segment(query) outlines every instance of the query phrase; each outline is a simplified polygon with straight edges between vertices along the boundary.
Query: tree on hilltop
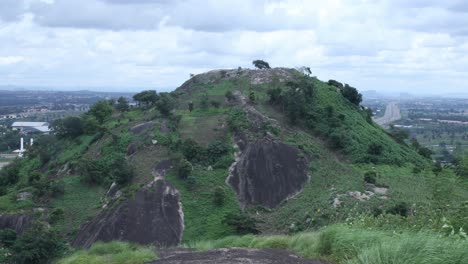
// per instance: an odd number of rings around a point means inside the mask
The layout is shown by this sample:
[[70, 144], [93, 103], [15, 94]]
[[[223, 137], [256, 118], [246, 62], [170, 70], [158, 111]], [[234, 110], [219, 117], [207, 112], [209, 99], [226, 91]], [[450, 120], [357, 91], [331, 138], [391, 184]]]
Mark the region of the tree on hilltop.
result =
[[270, 67], [268, 63], [268, 62], [261, 60], [255, 60], [252, 62], [255, 67], [259, 69], [270, 69]]

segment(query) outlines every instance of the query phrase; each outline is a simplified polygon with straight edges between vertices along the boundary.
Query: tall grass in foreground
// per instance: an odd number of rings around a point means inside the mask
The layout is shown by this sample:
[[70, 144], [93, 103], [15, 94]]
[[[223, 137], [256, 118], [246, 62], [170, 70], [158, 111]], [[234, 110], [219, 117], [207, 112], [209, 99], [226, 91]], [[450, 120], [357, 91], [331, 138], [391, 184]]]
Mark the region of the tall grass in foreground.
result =
[[320, 258], [343, 264], [403, 264], [468, 264], [468, 241], [464, 240], [440, 236], [434, 233], [416, 232], [409, 232], [398, 233], [361, 229], [338, 225], [329, 227], [314, 233], [304, 233], [292, 236], [254, 236], [250, 235], [238, 237], [229, 237], [219, 240], [189, 243], [184, 246], [207, 250], [215, 248], [232, 247], [267, 248], [275, 248], [291, 250], [299, 255], [309, 258]]
[[157, 258], [154, 249], [135, 245], [124, 242], [116, 241], [106, 243], [97, 242], [89, 250], [80, 250], [74, 253], [70, 256], [58, 261], [58, 264], [141, 264], [156, 260]]

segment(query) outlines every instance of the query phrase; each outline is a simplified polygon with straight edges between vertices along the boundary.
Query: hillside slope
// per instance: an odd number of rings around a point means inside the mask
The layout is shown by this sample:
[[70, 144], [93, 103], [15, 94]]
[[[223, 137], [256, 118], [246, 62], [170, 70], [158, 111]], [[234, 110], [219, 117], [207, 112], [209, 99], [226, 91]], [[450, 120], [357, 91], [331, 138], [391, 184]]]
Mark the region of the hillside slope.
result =
[[[114, 107], [101, 125], [89, 121], [104, 112], [95, 107], [81, 119], [85, 128], [80, 135], [55, 137], [45, 135], [27, 154], [26, 158], [9, 166], [1, 177], [16, 176], [4, 185], [4, 191], [0, 197], [0, 219], [24, 216], [33, 217], [38, 222], [47, 222], [65, 239], [79, 247], [88, 247], [96, 240], [126, 240], [142, 243], [156, 243], [164, 246], [190, 241], [222, 238], [226, 236], [251, 232], [266, 234], [293, 233], [366, 217], [383, 227], [390, 219], [402, 227], [438, 228], [448, 219], [453, 228], [466, 227], [462, 213], [463, 200], [468, 199], [466, 181], [457, 178], [449, 169], [434, 174], [431, 161], [419, 155], [418, 151], [373, 123], [367, 111], [346, 98], [344, 90], [292, 69], [276, 68], [263, 70], [218, 70], [194, 76], [173, 92], [159, 94], [153, 103], [142, 102], [140, 107], [121, 112]], [[147, 233], [147, 226], [156, 223], [159, 227]], [[15, 228], [18, 223], [12, 223], [1, 227]], [[107, 109], [109, 103], [103, 102], [99, 107]], [[148, 187], [157, 181], [159, 188]], [[117, 222], [117, 227], [107, 228]]]

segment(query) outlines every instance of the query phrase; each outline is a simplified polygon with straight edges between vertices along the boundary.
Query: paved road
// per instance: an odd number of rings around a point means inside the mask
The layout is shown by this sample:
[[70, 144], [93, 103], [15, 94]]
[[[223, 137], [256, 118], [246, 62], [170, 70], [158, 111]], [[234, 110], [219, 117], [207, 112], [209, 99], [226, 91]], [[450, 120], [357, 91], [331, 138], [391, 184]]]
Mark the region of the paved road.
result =
[[379, 118], [375, 118], [374, 121], [375, 122], [380, 125], [383, 126], [389, 125], [392, 122], [401, 119], [401, 115], [399, 106], [397, 102], [391, 102], [387, 105], [384, 116]]

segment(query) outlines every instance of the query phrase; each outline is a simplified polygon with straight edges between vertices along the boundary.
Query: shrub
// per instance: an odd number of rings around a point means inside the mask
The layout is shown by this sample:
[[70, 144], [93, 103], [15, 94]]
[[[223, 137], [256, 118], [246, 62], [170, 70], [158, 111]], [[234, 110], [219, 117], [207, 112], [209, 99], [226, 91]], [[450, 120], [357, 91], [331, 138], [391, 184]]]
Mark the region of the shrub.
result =
[[214, 204], [218, 206], [222, 206], [223, 205], [226, 198], [226, 193], [224, 188], [220, 186], [218, 186], [214, 189], [213, 194], [213, 200]]
[[191, 139], [186, 139], [182, 144], [182, 152], [185, 158], [190, 161], [195, 161], [200, 160], [203, 153], [203, 147], [198, 144], [195, 140]]
[[171, 94], [164, 92], [165, 93], [160, 93], [159, 98], [160, 99], [156, 102], [156, 106], [160, 113], [165, 116], [169, 116], [171, 113], [172, 109], [174, 109], [176, 102], [172, 96], [171, 95]]
[[225, 94], [226, 99], [229, 101], [235, 100], [235, 97], [233, 93], [231, 92], [233, 91], [227, 91]]
[[60, 255], [65, 250], [65, 245], [57, 233], [47, 228], [41, 224], [36, 224], [17, 239], [11, 248], [12, 250], [12, 257], [13, 263], [23, 264], [36, 263], [40, 264], [43, 263], [47, 263], [54, 258]]
[[15, 230], [9, 228], [5, 228], [0, 230], [0, 244], [5, 247], [10, 247], [13, 245], [17, 238], [17, 234]]
[[89, 109], [88, 114], [96, 118], [96, 120], [100, 123], [102, 123], [109, 118], [112, 114], [113, 109], [109, 102], [105, 100], [101, 100], [91, 106], [90, 111]]
[[64, 219], [64, 210], [61, 208], [55, 208], [49, 215], [49, 222], [52, 224], [54, 224]]
[[375, 184], [376, 184], [377, 173], [374, 171], [367, 171], [364, 175], [364, 180], [366, 183]]
[[221, 104], [221, 103], [217, 101], [211, 100], [210, 102], [211, 106], [215, 108], [219, 108]]
[[56, 135], [60, 137], [66, 137], [75, 138], [83, 134], [85, 130], [84, 124], [81, 118], [73, 116], [71, 116], [61, 119], [54, 120], [52, 124], [52, 128]]
[[16, 160], [4, 167], [0, 170], [0, 186], [6, 186], [16, 184], [19, 178], [19, 172], [21, 167], [21, 163], [20, 160], [16, 159]]
[[189, 188], [190, 189], [194, 189], [197, 181], [196, 179], [197, 178], [193, 176], [189, 176], [186, 178], [186, 182]]
[[215, 162], [228, 153], [229, 153], [230, 149], [230, 145], [223, 141], [219, 140], [215, 140], [209, 144], [206, 150], [206, 155], [209, 162]]
[[234, 228], [238, 234], [242, 235], [243, 234], [250, 234], [248, 233], [256, 234], [260, 232], [256, 229], [256, 225], [257, 221], [245, 213], [241, 212], [236, 214], [234, 213], [230, 213], [226, 215], [225, 216], [222, 222], [225, 224]]
[[398, 203], [389, 209], [388, 208], [387, 213], [397, 215], [404, 216], [404, 217], [408, 216], [410, 209], [409, 205], [405, 202], [402, 202]]
[[177, 165], [177, 174], [179, 178], [183, 179], [187, 179], [190, 175], [193, 169], [192, 165], [189, 161], [185, 159], [181, 159]]
[[249, 122], [244, 111], [238, 108], [234, 108], [231, 112], [230, 110], [227, 120], [227, 123], [230, 129], [235, 132], [241, 131], [248, 128], [249, 124]]

